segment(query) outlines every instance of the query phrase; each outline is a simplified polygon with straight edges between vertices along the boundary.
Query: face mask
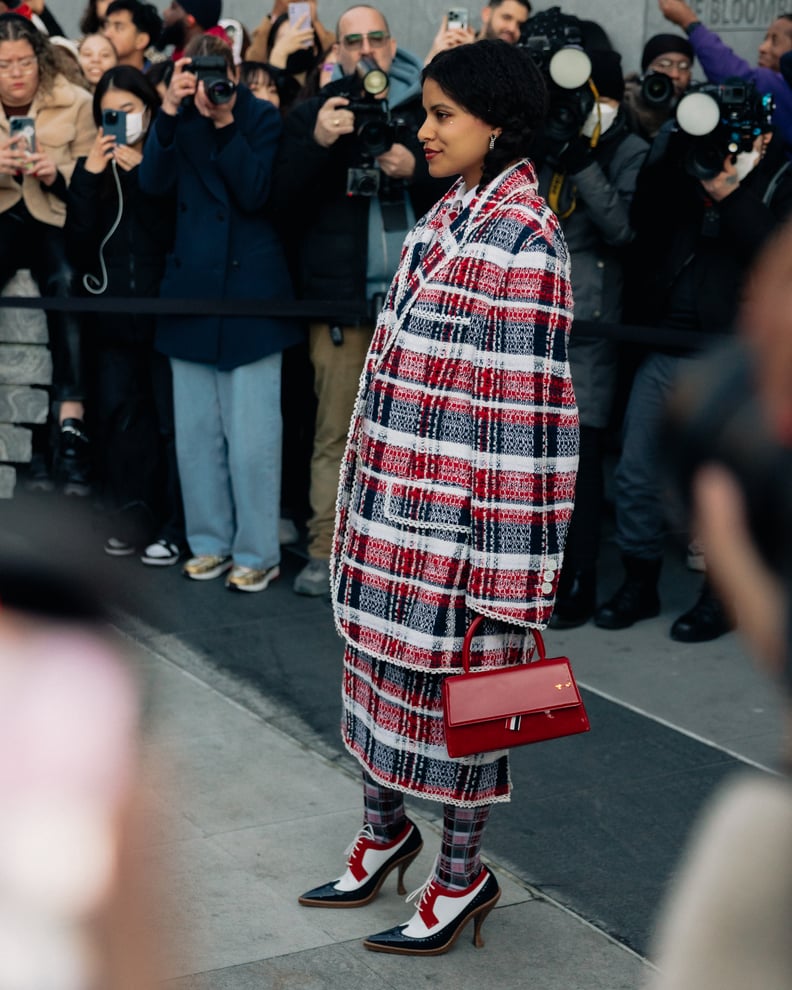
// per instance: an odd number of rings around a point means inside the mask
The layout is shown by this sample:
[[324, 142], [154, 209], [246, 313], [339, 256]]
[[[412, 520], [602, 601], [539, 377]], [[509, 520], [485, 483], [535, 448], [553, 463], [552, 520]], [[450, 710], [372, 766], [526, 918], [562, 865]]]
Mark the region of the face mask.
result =
[[147, 111], [137, 113], [128, 113], [126, 119], [126, 140], [128, 145], [134, 145], [144, 136], [148, 128]]
[[600, 135], [604, 134], [610, 127], [613, 123], [619, 110], [607, 104], [599, 103], [592, 110], [586, 119], [581, 130], [582, 135], [589, 138], [593, 136], [595, 130], [598, 123], [600, 124]]
[[735, 167], [739, 182], [742, 182], [746, 177], [756, 166], [760, 159], [760, 152], [755, 151], [737, 153]]

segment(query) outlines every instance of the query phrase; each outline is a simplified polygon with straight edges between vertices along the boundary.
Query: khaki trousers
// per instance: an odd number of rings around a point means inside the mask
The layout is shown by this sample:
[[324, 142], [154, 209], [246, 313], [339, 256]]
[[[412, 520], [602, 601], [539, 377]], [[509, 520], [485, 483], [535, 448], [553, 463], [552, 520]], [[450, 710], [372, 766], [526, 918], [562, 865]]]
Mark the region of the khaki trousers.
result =
[[314, 371], [314, 386], [318, 404], [311, 467], [310, 496], [312, 515], [308, 528], [309, 538], [309, 553], [312, 558], [328, 559], [331, 551], [340, 468], [361, 374], [373, 331], [371, 325], [343, 327], [343, 344], [333, 344], [328, 323], [310, 325], [310, 356]]

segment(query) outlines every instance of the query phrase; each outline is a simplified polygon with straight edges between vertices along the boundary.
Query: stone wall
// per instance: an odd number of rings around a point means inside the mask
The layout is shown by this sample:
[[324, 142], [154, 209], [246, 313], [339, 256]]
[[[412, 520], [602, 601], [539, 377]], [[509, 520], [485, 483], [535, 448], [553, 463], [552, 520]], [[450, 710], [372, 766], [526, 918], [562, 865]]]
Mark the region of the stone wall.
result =
[[[8, 498], [13, 495], [16, 479], [16, 464], [28, 462], [31, 457], [31, 425], [46, 422], [49, 398], [47, 391], [43, 387], [51, 383], [52, 367], [45, 316], [42, 311], [22, 309], [1, 308], [0, 313], [0, 498]], [[38, 291], [28, 271], [21, 271], [7, 284], [2, 296], [38, 296]]]

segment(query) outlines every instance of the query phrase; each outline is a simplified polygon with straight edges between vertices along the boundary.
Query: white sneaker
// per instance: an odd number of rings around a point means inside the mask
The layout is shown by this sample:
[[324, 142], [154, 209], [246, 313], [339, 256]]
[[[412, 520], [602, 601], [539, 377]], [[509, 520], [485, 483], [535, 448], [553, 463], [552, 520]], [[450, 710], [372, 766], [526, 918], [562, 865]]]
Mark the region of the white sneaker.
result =
[[294, 591], [298, 594], [308, 596], [317, 596], [330, 595], [330, 573], [328, 560], [319, 558], [312, 558], [296, 577], [293, 586]]

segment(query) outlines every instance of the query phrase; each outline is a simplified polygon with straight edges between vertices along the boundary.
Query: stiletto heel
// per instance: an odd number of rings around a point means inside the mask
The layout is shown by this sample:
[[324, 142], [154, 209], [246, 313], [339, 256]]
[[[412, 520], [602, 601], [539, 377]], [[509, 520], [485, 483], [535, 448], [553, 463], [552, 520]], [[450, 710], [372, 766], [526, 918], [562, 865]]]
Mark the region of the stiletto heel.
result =
[[407, 870], [421, 852], [422, 845], [401, 862], [398, 867], [397, 886], [397, 893], [402, 896], [406, 896], [406, 888], [404, 882], [404, 876]]
[[419, 898], [417, 911], [408, 923], [368, 937], [363, 944], [368, 950], [388, 953], [418, 955], [437, 955], [448, 952], [469, 920], [474, 919], [473, 944], [480, 949], [484, 944], [481, 934], [481, 928], [485, 919], [497, 902], [501, 893], [496, 880], [488, 868], [484, 867], [474, 882], [465, 890], [452, 890], [441, 885], [433, 874], [425, 884], [407, 899]]
[[481, 908], [479, 912], [475, 915], [474, 924], [473, 943], [476, 948], [481, 948], [485, 945], [481, 932], [484, 921], [499, 899], [501, 894], [499, 889], [497, 894], [489, 904]]
[[312, 907], [325, 907], [348, 908], [363, 906], [375, 898], [389, 873], [398, 867], [397, 882], [398, 892], [403, 895], [405, 891], [403, 879], [405, 871], [421, 851], [423, 844], [419, 829], [408, 819], [404, 828], [397, 838], [386, 844], [376, 841], [372, 828], [368, 824], [360, 830], [352, 844], [345, 852], [348, 857], [348, 868], [342, 877], [307, 892], [297, 899], [301, 905]]

